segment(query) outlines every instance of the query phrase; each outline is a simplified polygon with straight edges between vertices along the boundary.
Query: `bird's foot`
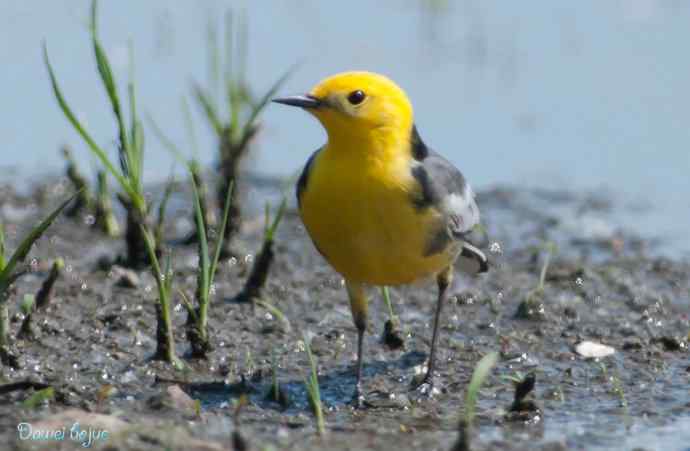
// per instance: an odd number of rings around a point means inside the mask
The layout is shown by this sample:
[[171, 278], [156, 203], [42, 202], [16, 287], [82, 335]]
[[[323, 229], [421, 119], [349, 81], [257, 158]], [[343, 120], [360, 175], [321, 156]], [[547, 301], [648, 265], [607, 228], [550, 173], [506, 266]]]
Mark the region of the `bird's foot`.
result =
[[353, 408], [358, 410], [367, 407], [367, 403], [365, 398], [361, 391], [361, 387], [357, 387], [350, 402], [350, 404]]
[[431, 373], [432, 372], [428, 372], [421, 377], [417, 377], [412, 380], [411, 391], [415, 392], [419, 399], [425, 398], [427, 399], [432, 398], [441, 393], [440, 385], [435, 381]]

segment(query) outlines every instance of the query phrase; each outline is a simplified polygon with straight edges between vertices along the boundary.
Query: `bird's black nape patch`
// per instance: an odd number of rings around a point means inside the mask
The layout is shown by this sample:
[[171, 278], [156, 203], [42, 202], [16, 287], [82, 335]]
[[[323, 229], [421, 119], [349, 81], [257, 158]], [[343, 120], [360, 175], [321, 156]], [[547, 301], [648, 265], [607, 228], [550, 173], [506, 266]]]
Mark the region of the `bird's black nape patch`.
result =
[[301, 198], [303, 193], [307, 186], [310, 173], [311, 167], [316, 156], [321, 149], [319, 149], [313, 153], [308, 160], [297, 182], [296, 189], [296, 195], [299, 207], [301, 205]]
[[422, 140], [415, 125], [413, 124], [411, 135], [411, 149], [413, 158], [418, 161], [421, 161], [426, 158], [429, 154], [429, 150], [425, 143]]

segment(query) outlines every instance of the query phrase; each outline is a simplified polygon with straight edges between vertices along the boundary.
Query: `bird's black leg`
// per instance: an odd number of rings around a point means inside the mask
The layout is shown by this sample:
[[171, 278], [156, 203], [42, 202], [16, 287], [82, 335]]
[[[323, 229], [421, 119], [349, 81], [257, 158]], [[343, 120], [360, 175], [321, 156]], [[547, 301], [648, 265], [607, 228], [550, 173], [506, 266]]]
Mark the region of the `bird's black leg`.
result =
[[435, 369], [435, 357], [439, 331], [439, 325], [442, 312], [443, 306], [448, 295], [448, 289], [451, 284], [453, 275], [453, 267], [450, 266], [437, 275], [438, 295], [437, 304], [435, 313], [430, 352], [428, 364], [426, 373], [423, 379], [417, 384], [416, 388], [423, 390], [426, 394], [431, 394], [433, 387], [433, 373]]
[[364, 334], [366, 330], [368, 305], [365, 289], [361, 284], [347, 282], [347, 287], [350, 300], [350, 305], [354, 323], [357, 329], [358, 337], [357, 350], [356, 383], [352, 403], [357, 408], [363, 407], [364, 403], [364, 399], [362, 387], [363, 351]]

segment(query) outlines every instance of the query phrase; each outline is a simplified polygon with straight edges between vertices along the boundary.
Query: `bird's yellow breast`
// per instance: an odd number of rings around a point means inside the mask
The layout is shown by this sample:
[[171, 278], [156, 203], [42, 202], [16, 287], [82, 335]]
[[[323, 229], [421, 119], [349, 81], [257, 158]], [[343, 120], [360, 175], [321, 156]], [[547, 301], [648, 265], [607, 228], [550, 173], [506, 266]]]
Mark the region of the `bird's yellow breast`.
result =
[[424, 256], [430, 235], [438, 230], [441, 219], [437, 211], [429, 208], [421, 210], [412, 203], [412, 191], [418, 188], [410, 172], [411, 158], [404, 152], [396, 152], [394, 157], [377, 158], [375, 151], [368, 155], [341, 149], [337, 151], [326, 147], [316, 157], [309, 171], [307, 183], [300, 197], [300, 212], [308, 232], [316, 246], [336, 271], [351, 281], [379, 285], [405, 284], [436, 273], [448, 266], [456, 256], [458, 250], [451, 246], [444, 252]]

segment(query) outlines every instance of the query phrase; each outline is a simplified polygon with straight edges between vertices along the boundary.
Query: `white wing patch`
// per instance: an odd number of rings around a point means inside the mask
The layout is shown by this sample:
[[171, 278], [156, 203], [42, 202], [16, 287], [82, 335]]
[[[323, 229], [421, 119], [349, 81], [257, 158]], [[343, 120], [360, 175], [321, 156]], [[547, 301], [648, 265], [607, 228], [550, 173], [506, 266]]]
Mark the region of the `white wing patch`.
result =
[[443, 198], [441, 204], [441, 210], [449, 217], [449, 226], [452, 232], [456, 234], [463, 234], [471, 231], [480, 220], [479, 210], [475, 200], [475, 195], [470, 185], [466, 182], [463, 194], [455, 193], [450, 193]]

